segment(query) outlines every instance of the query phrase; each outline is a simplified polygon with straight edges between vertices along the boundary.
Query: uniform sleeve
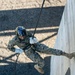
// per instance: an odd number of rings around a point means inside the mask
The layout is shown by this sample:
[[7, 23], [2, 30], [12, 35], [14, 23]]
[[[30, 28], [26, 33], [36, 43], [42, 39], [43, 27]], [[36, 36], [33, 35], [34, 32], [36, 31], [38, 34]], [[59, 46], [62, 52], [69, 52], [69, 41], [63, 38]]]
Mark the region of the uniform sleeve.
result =
[[32, 37], [33, 37], [33, 34], [32, 33], [27, 31], [27, 36]]
[[13, 39], [9, 41], [8, 45], [8, 49], [14, 52], [15, 52], [15, 47], [14, 47], [16, 44], [16, 37], [13, 37], [15, 38], [11, 38]]

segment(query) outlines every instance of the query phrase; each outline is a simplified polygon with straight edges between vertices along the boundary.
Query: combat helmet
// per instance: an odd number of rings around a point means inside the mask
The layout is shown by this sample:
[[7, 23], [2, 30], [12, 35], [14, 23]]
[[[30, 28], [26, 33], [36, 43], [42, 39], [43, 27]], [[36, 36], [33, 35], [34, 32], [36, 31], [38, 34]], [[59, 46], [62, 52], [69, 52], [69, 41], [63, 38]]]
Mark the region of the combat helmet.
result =
[[25, 27], [21, 26], [17, 26], [19, 27], [16, 27], [15, 31], [17, 36], [26, 36], [27, 32], [26, 34], [26, 30]]

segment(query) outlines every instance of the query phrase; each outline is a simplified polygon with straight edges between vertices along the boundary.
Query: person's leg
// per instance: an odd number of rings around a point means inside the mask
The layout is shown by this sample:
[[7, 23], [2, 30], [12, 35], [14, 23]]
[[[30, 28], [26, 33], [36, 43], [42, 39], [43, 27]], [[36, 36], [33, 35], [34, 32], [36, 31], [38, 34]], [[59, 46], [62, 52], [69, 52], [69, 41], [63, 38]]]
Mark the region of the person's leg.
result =
[[60, 55], [68, 57], [70, 60], [73, 56], [73, 54], [72, 53], [68, 53], [64, 52], [61, 50], [56, 49], [52, 48], [50, 48], [47, 46], [43, 44], [38, 43], [36, 47], [36, 50], [39, 52], [49, 54], [60, 56]]
[[25, 50], [25, 53], [29, 59], [30, 58], [34, 63], [38, 63], [35, 65], [34, 64], [34, 68], [39, 72], [43, 74], [44, 72], [44, 70], [42, 69], [44, 66], [44, 61], [37, 52], [36, 52], [30, 48], [31, 49]]

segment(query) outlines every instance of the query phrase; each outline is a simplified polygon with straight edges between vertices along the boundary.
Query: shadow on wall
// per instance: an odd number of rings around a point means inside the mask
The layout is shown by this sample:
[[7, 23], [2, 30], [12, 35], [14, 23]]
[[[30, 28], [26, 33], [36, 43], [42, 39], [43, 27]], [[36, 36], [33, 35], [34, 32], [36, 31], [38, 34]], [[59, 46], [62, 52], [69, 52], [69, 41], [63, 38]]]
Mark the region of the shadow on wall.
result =
[[[0, 60], [0, 64], [3, 63], [4, 64], [5, 63], [9, 65], [0, 65], [0, 75], [15, 75], [16, 72], [16, 75], [35, 75], [33, 74], [37, 75], [41, 75], [41, 74], [37, 72], [34, 68], [35, 63], [30, 62], [32, 63], [22, 63], [21, 61], [21, 63], [18, 61], [17, 65], [15, 64], [15, 60], [10, 59], [16, 55], [17, 54], [14, 54], [8, 57], [6, 57], [0, 56], [0, 57], [4, 59], [2, 60]], [[47, 57], [43, 60], [45, 60], [45, 64], [44, 68], [45, 74], [43, 75], [50, 75], [50, 61], [51, 57]], [[16, 70], [15, 67], [15, 65], [16, 66]], [[14, 62], [12, 62], [13, 60]], [[46, 62], [47, 62], [47, 63], [46, 64]]]
[[[37, 21], [40, 10], [40, 8], [31, 8], [27, 9], [23, 9], [11, 10], [6, 10], [2, 11], [4, 10], [0, 11], [0, 31], [11, 30], [13, 30], [19, 25], [25, 26], [27, 30], [28, 29], [35, 28], [36, 23]], [[62, 7], [59, 6], [57, 7], [48, 7], [44, 8], [42, 13], [38, 27], [39, 28], [48, 27], [59, 26], [59, 25], [61, 18], [63, 12], [64, 6], [60, 6]], [[39, 30], [38, 29], [36, 33], [40, 33], [53, 32], [57, 32], [58, 28], [53, 29], [49, 30], [51, 29]], [[14, 35], [14, 32], [9, 32], [5, 33], [0, 33], [0, 36], [3, 36]], [[33, 32], [33, 31], [34, 30], [30, 31]]]
[[70, 69], [69, 67], [65, 75], [71, 75], [70, 70]]

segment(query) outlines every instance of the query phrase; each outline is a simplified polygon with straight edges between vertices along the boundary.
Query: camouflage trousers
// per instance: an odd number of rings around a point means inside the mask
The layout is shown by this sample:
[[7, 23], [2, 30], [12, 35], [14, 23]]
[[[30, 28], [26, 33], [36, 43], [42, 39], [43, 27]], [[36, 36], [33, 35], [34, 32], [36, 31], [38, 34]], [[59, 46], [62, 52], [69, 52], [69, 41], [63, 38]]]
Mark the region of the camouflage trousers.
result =
[[37, 43], [36, 46], [35, 50], [32, 48], [27, 48], [29, 49], [25, 50], [25, 54], [26, 54], [28, 58], [30, 58], [33, 62], [38, 64], [38, 66], [42, 67], [40, 68], [44, 67], [44, 61], [42, 57], [38, 54], [38, 52], [43, 53], [57, 55], [62, 55], [63, 52], [60, 50], [55, 49], [51, 48], [50, 48], [47, 46], [43, 44]]

